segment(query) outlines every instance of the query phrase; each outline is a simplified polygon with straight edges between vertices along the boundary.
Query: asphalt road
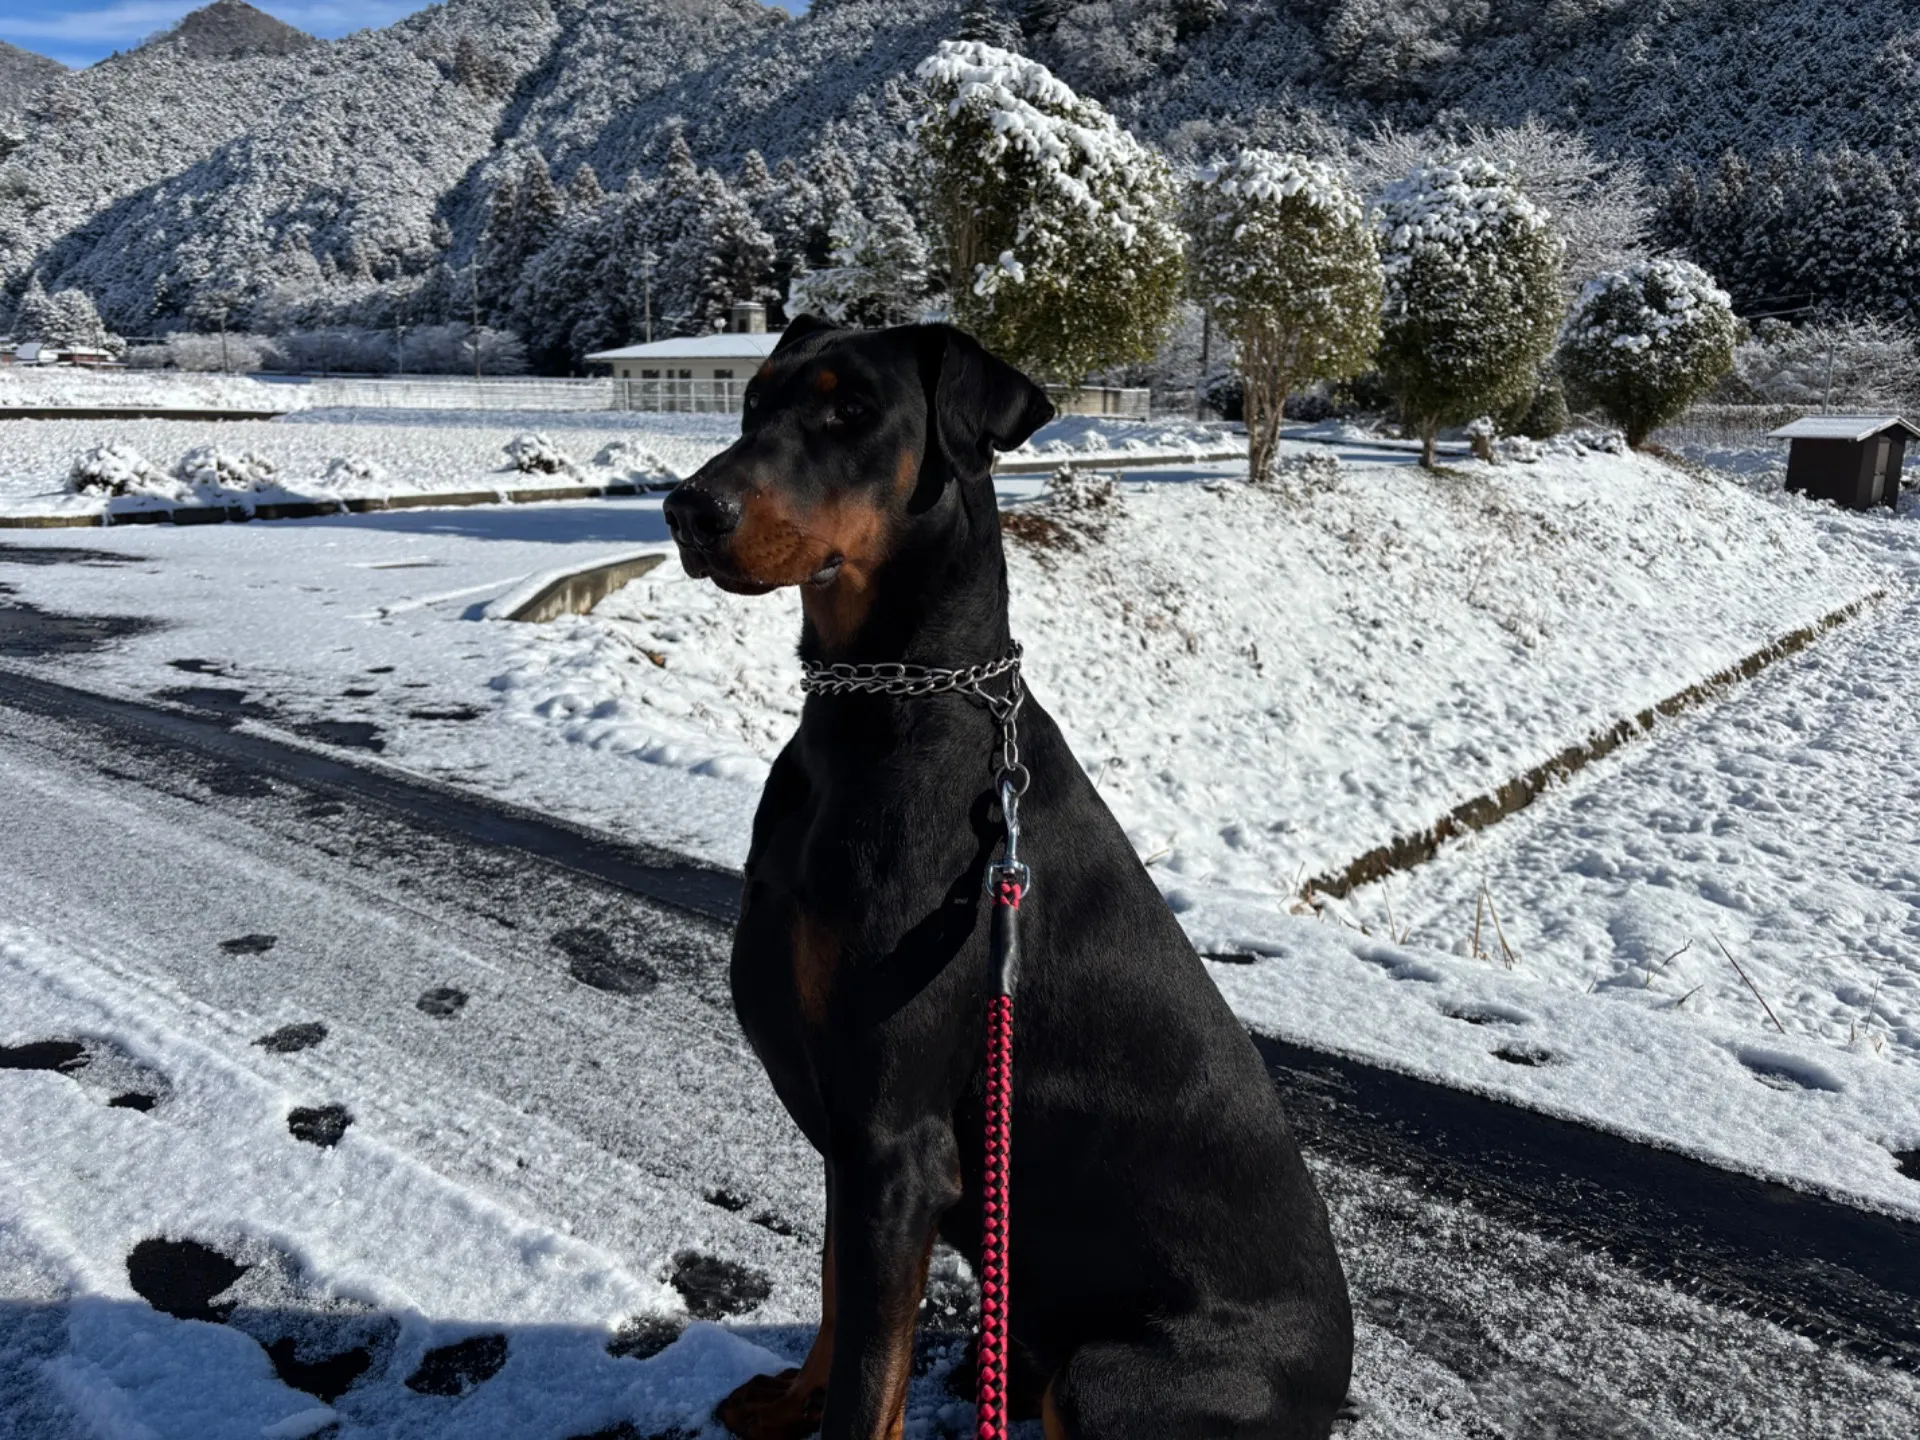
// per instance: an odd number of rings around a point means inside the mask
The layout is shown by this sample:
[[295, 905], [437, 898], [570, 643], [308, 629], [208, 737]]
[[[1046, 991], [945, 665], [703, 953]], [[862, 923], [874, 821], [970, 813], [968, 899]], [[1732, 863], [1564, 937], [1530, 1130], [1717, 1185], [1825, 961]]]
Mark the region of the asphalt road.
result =
[[[656, 1232], [666, 1215], [700, 1245], [766, 1275], [772, 1297], [746, 1320], [789, 1325], [813, 1312], [820, 1213], [818, 1164], [784, 1117], [734, 1026], [724, 984], [732, 879], [243, 727], [209, 695], [198, 711], [103, 701], [0, 668], [0, 915], [83, 941], [168, 1005], [209, 1017], [296, 1013], [329, 1026], [330, 1043], [297, 1058], [329, 1093], [352, 1094], [357, 1121], [481, 1192], [639, 1262], [679, 1240]], [[1920, 1230], [1368, 1068], [1261, 1040], [1331, 1206], [1361, 1319], [1353, 1436], [1914, 1436], [1920, 1428]], [[292, 937], [301, 963], [252, 968], [205, 964], [209, 941], [257, 933]], [[911, 1414], [935, 1435], [958, 1423], [939, 1382], [947, 1337], [931, 1335]], [[421, 1036], [419, 1001], [437, 988], [467, 995], [456, 1022]], [[276, 1065], [236, 1019], [231, 1060]], [[642, 1225], [631, 1197], [658, 1196]]]

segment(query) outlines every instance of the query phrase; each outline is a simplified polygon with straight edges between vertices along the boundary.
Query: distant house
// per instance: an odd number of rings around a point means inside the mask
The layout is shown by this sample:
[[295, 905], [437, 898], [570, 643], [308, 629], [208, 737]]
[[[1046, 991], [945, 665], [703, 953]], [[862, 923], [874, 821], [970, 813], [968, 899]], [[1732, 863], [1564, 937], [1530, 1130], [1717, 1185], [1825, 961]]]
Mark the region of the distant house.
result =
[[1808, 415], [1770, 433], [1769, 438], [1790, 440], [1786, 488], [1857, 510], [1897, 504], [1905, 448], [1909, 438], [1920, 438], [1920, 429], [1896, 415]]
[[765, 308], [757, 304], [734, 305], [731, 326], [727, 332], [674, 338], [588, 354], [584, 359], [590, 364], [610, 366], [621, 408], [637, 410], [735, 412], [740, 410], [745, 386], [777, 345], [781, 334], [765, 330]]
[[119, 363], [109, 351], [81, 347], [57, 348], [39, 341], [28, 341], [15, 346], [8, 358], [12, 364], [45, 366], [54, 365], [67, 365], [88, 368], [110, 367]]

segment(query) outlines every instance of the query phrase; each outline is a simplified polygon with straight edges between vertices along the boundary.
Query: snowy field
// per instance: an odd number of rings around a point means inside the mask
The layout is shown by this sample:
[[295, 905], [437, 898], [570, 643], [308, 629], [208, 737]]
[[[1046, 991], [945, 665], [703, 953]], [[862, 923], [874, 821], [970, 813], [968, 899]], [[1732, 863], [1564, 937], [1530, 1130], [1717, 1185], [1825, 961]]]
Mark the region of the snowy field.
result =
[[[323, 409], [296, 411], [276, 421], [70, 420], [5, 420], [0, 412], [0, 515], [120, 515], [174, 503], [259, 505], [295, 501], [530, 489], [630, 481], [658, 485], [688, 474], [738, 435], [738, 417], [726, 414], [660, 414], [610, 411], [550, 412]], [[1244, 450], [1244, 436], [1191, 421], [1140, 421], [1063, 417], [1041, 430], [1009, 460], [1089, 462], [1197, 457]], [[68, 481], [78, 462], [111, 446], [117, 473], [147, 472], [131, 494], [72, 493]], [[47, 390], [69, 404], [85, 403], [89, 386], [140, 385], [139, 377], [70, 375]], [[553, 468], [530, 471], [515, 466], [507, 447], [529, 434], [545, 438]], [[232, 459], [223, 470], [193, 477], [213, 451]], [[301, 388], [232, 381], [278, 392]], [[125, 395], [98, 403], [130, 403]]]
[[[1263, 958], [1216, 970], [1243, 1016], [1274, 1033], [1530, 1103], [1721, 1160], [1920, 1214], [1920, 1198], [1888, 1154], [1920, 1143], [1919, 1041], [1900, 978], [1920, 972], [1920, 937], [1892, 860], [1901, 836], [1845, 846], [1846, 807], [1776, 802], [1761, 842], [1663, 870], [1680, 900], [1643, 885], [1597, 909], [1577, 878], [1646, 842], [1621, 834], [1530, 851], [1527, 882], [1479, 858], [1548, 822], [1563, 795], [1422, 871], [1313, 912], [1298, 903], [1299, 886], [1853, 599], [1891, 591], [1869, 615], [1736, 694], [1601, 763], [1566, 794], [1609, 793], [1614, 779], [1846, 653], [1883, 653], [1888, 675], [1902, 663], [1911, 517], [1839, 517], [1771, 492], [1565, 442], [1532, 464], [1464, 465], [1428, 478], [1398, 451], [1361, 442], [1293, 447], [1285, 484], [1251, 489], [1224, 463], [1130, 472], [1113, 491], [1049, 499], [1043, 477], [1009, 479], [1015, 626], [1028, 647], [1034, 689], [1053, 710], [1201, 949]], [[743, 601], [686, 580], [672, 559], [588, 617], [529, 628], [480, 620], [488, 602], [553, 567], [667, 542], [656, 499], [383, 514], [261, 526], [90, 531], [44, 543], [42, 560], [81, 546], [85, 564], [0, 565], [19, 599], [54, 610], [153, 617], [164, 625], [56, 667], [78, 684], [241, 706], [249, 722], [323, 740], [345, 736], [389, 762], [728, 865], [739, 864], [759, 781], [799, 713], [792, 596]], [[1717, 935], [1738, 958], [1760, 942], [1761, 986], [1787, 1033], [1779, 1034], [1698, 924], [1766, 850], [1839, 855], [1824, 907], [1803, 899]], [[311, 454], [389, 444], [480, 465], [513, 429], [385, 416], [256, 427]], [[547, 427], [562, 449], [581, 454], [603, 435], [579, 415]], [[1516, 963], [1483, 919], [1479, 958], [1468, 952], [1483, 878]], [[646, 436], [651, 446], [720, 444], [686, 434]], [[1647, 986], [1645, 966], [1696, 942]], [[1871, 940], [1868, 960], [1819, 959]], [[1870, 725], [1880, 703], [1863, 693], [1858, 723]]]

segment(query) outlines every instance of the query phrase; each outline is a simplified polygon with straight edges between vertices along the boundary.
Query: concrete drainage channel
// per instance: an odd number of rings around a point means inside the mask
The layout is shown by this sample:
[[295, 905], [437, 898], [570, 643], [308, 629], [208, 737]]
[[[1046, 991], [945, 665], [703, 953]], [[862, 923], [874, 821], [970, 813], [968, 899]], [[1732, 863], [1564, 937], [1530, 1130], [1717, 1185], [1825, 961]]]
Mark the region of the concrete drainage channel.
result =
[[[1308, 1151], [1411, 1179], [1427, 1193], [1486, 1212], [1519, 1230], [1567, 1241], [1704, 1300], [1753, 1314], [1874, 1363], [1920, 1372], [1920, 1226], [1755, 1180], [1593, 1130], [1256, 1034], [1255, 1039]], [[518, 863], [555, 865], [636, 895], [729, 924], [738, 917], [740, 878], [374, 765], [353, 763], [257, 732], [236, 729], [231, 716], [115, 699], [9, 671], [0, 687], [0, 705], [76, 728], [93, 751], [155, 766], [189, 764], [290, 782], [323, 803], [365, 804], [470, 846], [509, 852]], [[1920, 1187], [1920, 1156], [1908, 1172]]]
[[1356, 889], [1431, 860], [1446, 842], [1492, 826], [1532, 804], [1543, 792], [1650, 730], [1661, 720], [1672, 718], [1713, 699], [1795, 653], [1886, 597], [1881, 589], [1852, 602], [1756, 650], [1742, 660], [1572, 746], [1508, 782], [1458, 806], [1427, 829], [1397, 838], [1360, 856], [1341, 870], [1314, 877], [1305, 884], [1304, 894], [1344, 898]]

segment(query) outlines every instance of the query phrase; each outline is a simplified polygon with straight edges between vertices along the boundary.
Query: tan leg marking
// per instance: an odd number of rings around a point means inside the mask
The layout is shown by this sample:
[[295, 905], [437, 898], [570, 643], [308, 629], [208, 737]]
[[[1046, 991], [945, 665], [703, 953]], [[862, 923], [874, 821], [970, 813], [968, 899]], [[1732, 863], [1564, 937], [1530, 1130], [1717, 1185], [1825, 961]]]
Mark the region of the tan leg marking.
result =
[[844, 951], [837, 928], [814, 914], [803, 911], [796, 914], [791, 931], [793, 973], [802, 1015], [816, 1029], [824, 1025], [837, 968]]

